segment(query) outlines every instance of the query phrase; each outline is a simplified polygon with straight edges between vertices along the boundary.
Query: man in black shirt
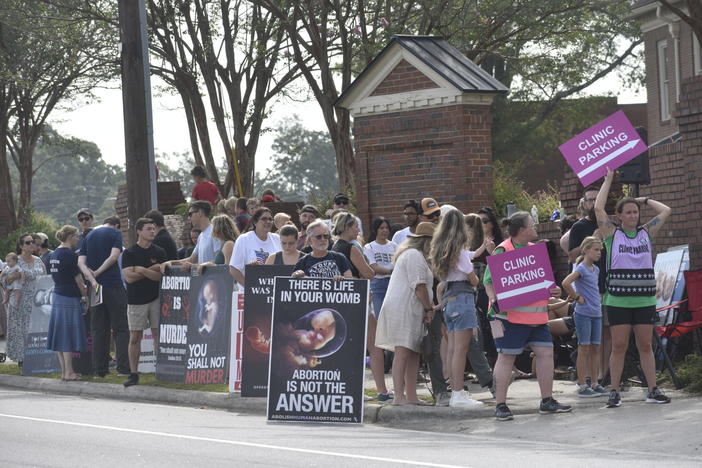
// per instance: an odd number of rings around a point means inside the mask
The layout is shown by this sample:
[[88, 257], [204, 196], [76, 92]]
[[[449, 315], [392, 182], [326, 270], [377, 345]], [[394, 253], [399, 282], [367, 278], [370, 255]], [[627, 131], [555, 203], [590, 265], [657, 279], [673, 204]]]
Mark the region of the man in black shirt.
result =
[[166, 261], [166, 252], [160, 247], [153, 243], [156, 235], [156, 227], [154, 221], [150, 218], [139, 218], [135, 225], [138, 242], [124, 251], [122, 259], [122, 266], [125, 279], [127, 283], [128, 309], [128, 320], [130, 333], [129, 350], [130, 377], [122, 384], [126, 387], [137, 384], [139, 379], [138, 368], [143, 330], [150, 327], [152, 331], [155, 352], [158, 345], [159, 295], [159, 285], [161, 277], [160, 264]]
[[161, 212], [157, 210], [151, 210], [144, 214], [144, 218], [152, 219], [156, 227], [156, 236], [153, 241], [154, 244], [162, 248], [166, 254], [166, 260], [178, 260], [178, 255], [177, 246], [173, 238], [165, 227], [164, 218]]
[[[594, 204], [599, 188], [593, 186], [589, 186], [584, 189], [583, 200], [583, 208], [585, 212], [585, 217], [577, 221], [571, 228], [569, 236], [568, 249], [568, 254], [569, 262], [574, 263], [580, 254], [580, 246], [582, 242], [586, 237], [593, 236], [598, 227], [594, 209]], [[609, 357], [611, 350], [611, 339], [606, 311], [603, 311], [603, 324], [600, 359], [600, 377], [606, 376], [609, 362]], [[597, 264], [599, 271], [598, 283], [600, 294], [605, 293], [606, 265], [606, 252], [603, 244], [602, 254]]]

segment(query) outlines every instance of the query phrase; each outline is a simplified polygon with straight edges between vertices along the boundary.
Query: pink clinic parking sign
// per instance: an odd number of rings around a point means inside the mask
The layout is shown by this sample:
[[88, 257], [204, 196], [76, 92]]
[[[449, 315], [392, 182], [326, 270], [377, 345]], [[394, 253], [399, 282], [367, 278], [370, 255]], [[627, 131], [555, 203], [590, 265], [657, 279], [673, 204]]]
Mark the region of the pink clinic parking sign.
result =
[[559, 149], [569, 164], [584, 186], [591, 184], [604, 176], [608, 166], [612, 171], [647, 150], [647, 147], [624, 113], [620, 110], [561, 145]]
[[526, 305], [550, 297], [549, 289], [554, 286], [554, 278], [546, 245], [541, 242], [533, 245], [507, 252], [487, 257], [490, 273], [498, 304], [501, 310], [506, 310]]

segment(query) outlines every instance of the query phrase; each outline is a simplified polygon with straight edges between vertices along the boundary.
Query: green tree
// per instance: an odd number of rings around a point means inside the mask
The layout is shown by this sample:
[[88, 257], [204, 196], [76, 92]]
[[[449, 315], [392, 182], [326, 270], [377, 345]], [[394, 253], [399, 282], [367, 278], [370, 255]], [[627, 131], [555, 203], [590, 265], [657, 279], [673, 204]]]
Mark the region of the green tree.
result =
[[[525, 100], [537, 99], [547, 101], [540, 114], [530, 117], [522, 126], [537, 128], [562, 99], [573, 96], [613, 71], [638, 64], [637, 47], [641, 42], [637, 25], [626, 18], [630, 7], [630, 0], [443, 0], [432, 2], [417, 0], [354, 0], [343, 2], [337, 0], [301, 2], [286, 0], [251, 0], [262, 5], [283, 21], [290, 52], [320, 106], [335, 149], [341, 187], [348, 189], [353, 187], [354, 171], [349, 111], [335, 107], [336, 100], [351, 81], [387, 43], [393, 34], [441, 35], [513, 90], [510, 99]], [[315, 59], [311, 62], [306, 58], [310, 55]]]
[[[60, 224], [75, 224], [75, 214], [79, 208], [87, 208], [92, 211], [97, 221], [115, 213], [114, 202], [119, 185], [124, 183], [124, 170], [121, 166], [107, 164], [102, 158], [99, 148], [93, 142], [61, 136], [47, 124], [37, 143], [33, 160], [32, 206], [34, 211], [42, 213]], [[13, 183], [18, 183], [19, 173], [13, 170]]]
[[302, 125], [299, 117], [295, 115], [283, 121], [276, 131], [276, 136], [272, 146], [275, 153], [272, 157], [273, 167], [264, 177], [260, 177], [256, 184], [256, 193], [258, 194], [267, 188], [273, 189], [277, 195], [286, 200], [308, 200], [314, 194], [318, 195], [336, 191], [338, 184], [334, 147], [327, 132], [309, 130]]
[[[114, 75], [113, 58], [114, 36], [106, 24], [88, 20], [70, 9], [45, 1], [19, 0], [4, 0], [0, 5], [0, 148], [0, 183], [3, 187], [2, 201], [13, 215], [10, 228], [29, 223], [31, 202], [35, 150], [49, 115], [62, 103], [70, 107], [70, 100], [80, 95], [85, 98], [98, 83]], [[8, 161], [8, 154], [19, 174], [19, 193], [16, 206], [12, 196], [13, 192]], [[83, 0], [72, 0], [72, 4], [81, 4]]]

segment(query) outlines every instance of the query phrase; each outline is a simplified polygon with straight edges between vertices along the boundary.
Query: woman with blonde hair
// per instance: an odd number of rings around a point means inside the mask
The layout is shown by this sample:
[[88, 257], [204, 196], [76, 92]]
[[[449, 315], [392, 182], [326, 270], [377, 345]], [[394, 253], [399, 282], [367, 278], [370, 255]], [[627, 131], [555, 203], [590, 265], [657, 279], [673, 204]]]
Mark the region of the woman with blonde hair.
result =
[[228, 265], [234, 248], [235, 243], [240, 234], [236, 225], [230, 216], [226, 214], [221, 214], [214, 217], [211, 222], [213, 227], [212, 236], [220, 241], [222, 247], [216, 252], [214, 262], [209, 262], [201, 265]]
[[47, 339], [47, 349], [57, 352], [62, 371], [62, 380], [71, 381], [80, 380], [80, 376], [74, 372], [72, 363], [73, 353], [87, 351], [87, 342], [81, 297], [87, 295], [85, 283], [78, 267], [78, 258], [75, 252], [78, 241], [78, 229], [69, 225], [64, 225], [56, 234], [56, 239], [62, 244], [51, 254], [50, 263], [50, 271], [54, 284], [51, 313]]
[[445, 285], [442, 299], [442, 303], [448, 338], [448, 361], [450, 365], [450, 379], [452, 390], [449, 407], [481, 407], [482, 403], [469, 397], [468, 393], [463, 389], [466, 357], [474, 330], [478, 327], [475, 306], [475, 288], [479, 280], [473, 269], [472, 260], [476, 253], [468, 251], [469, 241], [468, 231], [463, 215], [457, 210], [451, 210], [442, 216], [431, 243], [430, 258], [434, 273]]
[[381, 310], [376, 333], [375, 346], [395, 352], [392, 370], [394, 389], [394, 405], [422, 405], [417, 396], [416, 389], [416, 381], [419, 364], [419, 356], [422, 339], [425, 334], [425, 324], [430, 323], [434, 315], [432, 286], [433, 282], [433, 275], [427, 260], [435, 225], [430, 222], [423, 222], [418, 225], [414, 234], [409, 234], [406, 240], [395, 254], [394, 260], [395, 264]]

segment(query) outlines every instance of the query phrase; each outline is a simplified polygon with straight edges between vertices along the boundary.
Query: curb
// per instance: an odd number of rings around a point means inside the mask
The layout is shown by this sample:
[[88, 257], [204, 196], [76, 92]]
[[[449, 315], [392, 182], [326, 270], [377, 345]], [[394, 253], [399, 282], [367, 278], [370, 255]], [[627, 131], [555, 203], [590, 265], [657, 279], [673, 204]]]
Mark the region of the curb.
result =
[[190, 406], [220, 408], [242, 413], [265, 414], [266, 410], [266, 398], [243, 398], [237, 394], [191, 390], [170, 389], [161, 387], [136, 385], [126, 388], [119, 384], [84, 382], [66, 382], [55, 379], [9, 375], [0, 375], [0, 386], [30, 390], [46, 393], [115, 399], [128, 401], [162, 403]]
[[[138, 385], [126, 388], [119, 384], [87, 382], [68, 382], [47, 378], [0, 374], [0, 386], [46, 393], [139, 402], [144, 402], [224, 409], [238, 413], [265, 415], [267, 403], [265, 398], [242, 398], [239, 394], [189, 390], [171, 389], [160, 387]], [[390, 404], [364, 403], [364, 423], [406, 427], [417, 422], [421, 423], [473, 419], [494, 417], [494, 401], [488, 401], [484, 407], [476, 409], [423, 406], [394, 406]], [[574, 411], [602, 408], [606, 402], [605, 397], [583, 399], [553, 392], [562, 403], [572, 404]], [[509, 405], [514, 415], [523, 415], [538, 414], [538, 392], [533, 397], [510, 399]], [[644, 404], [643, 400], [634, 398], [637, 390], [623, 391], [624, 401], [628, 404]], [[694, 398], [694, 396], [685, 392], [669, 390], [667, 394], [676, 399]]]

